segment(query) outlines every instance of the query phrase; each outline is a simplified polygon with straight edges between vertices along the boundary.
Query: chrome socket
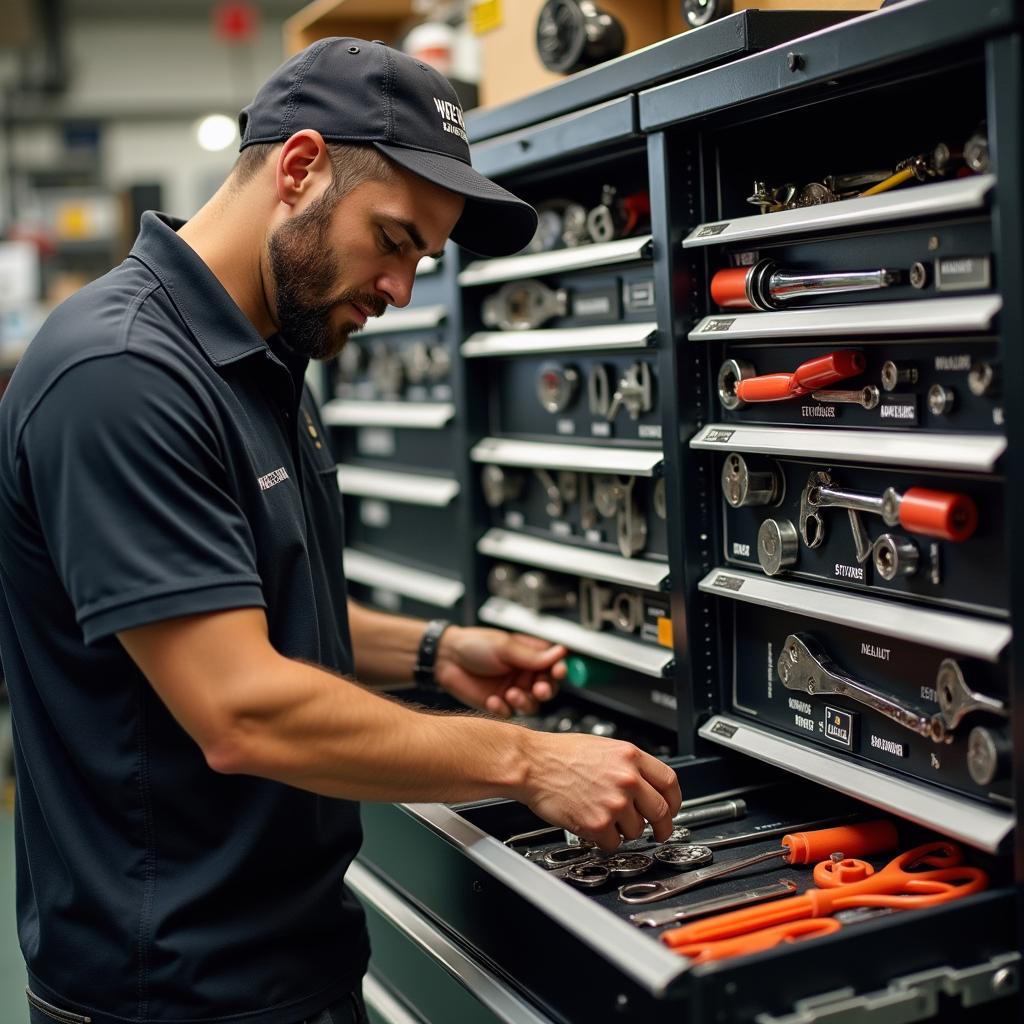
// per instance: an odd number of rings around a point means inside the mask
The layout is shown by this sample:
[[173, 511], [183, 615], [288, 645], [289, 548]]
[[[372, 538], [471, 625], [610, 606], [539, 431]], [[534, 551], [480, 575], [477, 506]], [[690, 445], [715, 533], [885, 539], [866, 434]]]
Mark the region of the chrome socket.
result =
[[917, 572], [919, 560], [919, 552], [915, 543], [907, 537], [901, 535], [886, 533], [877, 538], [873, 546], [873, 562], [875, 570], [882, 579], [888, 582], [900, 576], [912, 576]]
[[745, 459], [737, 453], [731, 453], [726, 457], [721, 476], [721, 483], [724, 496], [729, 505], [735, 508], [760, 506], [776, 504], [781, 499], [782, 485], [781, 475], [776, 470], [751, 471]]
[[759, 563], [766, 574], [772, 576], [779, 574], [783, 569], [797, 562], [799, 553], [799, 534], [791, 520], [778, 520], [770, 518], [764, 521], [758, 531], [757, 550]]
[[748, 379], [756, 375], [756, 370], [753, 365], [745, 361], [733, 359], [728, 359], [722, 363], [718, 373], [717, 382], [718, 395], [723, 408], [731, 411], [742, 407], [747, 404], [738, 397], [737, 386], [741, 380]]

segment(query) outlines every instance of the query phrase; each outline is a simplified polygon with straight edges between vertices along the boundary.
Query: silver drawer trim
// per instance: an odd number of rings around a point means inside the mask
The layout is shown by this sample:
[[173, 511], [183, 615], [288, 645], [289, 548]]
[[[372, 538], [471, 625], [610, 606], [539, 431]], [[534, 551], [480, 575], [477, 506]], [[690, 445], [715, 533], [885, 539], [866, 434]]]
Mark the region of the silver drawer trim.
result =
[[348, 867], [345, 878], [346, 883], [359, 898], [374, 908], [386, 921], [456, 980], [499, 1019], [507, 1024], [552, 1024], [549, 1018], [541, 1016], [502, 981], [482, 965], [465, 954], [434, 925], [414, 909], [391, 888], [379, 879], [358, 860]]
[[826, 307], [809, 309], [758, 313], [717, 314], [703, 318], [688, 335], [689, 340], [777, 338], [932, 333], [946, 334], [956, 331], [988, 331], [1002, 307], [1002, 298], [996, 294], [969, 297], [929, 299], [913, 301]]
[[558, 879], [547, 876], [544, 870], [478, 828], [449, 807], [439, 804], [401, 804], [401, 808], [433, 831], [492, 876], [592, 949], [653, 996], [662, 998], [674, 981], [689, 970], [690, 961], [672, 952], [624, 920], [616, 917], [593, 900]]
[[682, 242], [683, 248], [701, 247], [752, 239], [766, 239], [809, 231], [819, 231], [901, 219], [929, 216], [982, 208], [995, 182], [995, 175], [988, 174], [946, 182], [940, 182], [877, 195], [764, 215], [758, 214], [699, 225]]
[[645, 253], [652, 240], [651, 234], [604, 243], [590, 244], [547, 252], [470, 262], [458, 275], [458, 285], [468, 286], [500, 282], [561, 272], [650, 259]]
[[433, 507], [446, 507], [460, 491], [459, 482], [448, 478], [377, 469], [341, 463], [337, 469], [337, 480], [339, 489], [343, 494], [364, 497], [369, 497], [409, 504]]
[[670, 572], [667, 564], [624, 557], [577, 547], [492, 527], [478, 542], [477, 549], [480, 554], [495, 558], [512, 560], [544, 568], [549, 568], [650, 590], [661, 590]]
[[609, 324], [590, 327], [559, 328], [518, 331], [477, 332], [469, 336], [461, 346], [461, 354], [467, 358], [526, 355], [536, 353], [647, 348], [658, 329], [655, 322]]
[[492, 596], [479, 609], [478, 616], [481, 621], [517, 632], [528, 633], [565, 646], [572, 651], [601, 659], [615, 665], [655, 678], [663, 678], [673, 660], [672, 651], [610, 634], [588, 630], [576, 623], [550, 615], [535, 613], [518, 604]]
[[363, 401], [343, 399], [333, 399], [321, 407], [321, 416], [326, 426], [372, 426], [425, 429], [440, 429], [453, 419], [456, 407], [451, 403], [395, 402], [387, 401]]
[[345, 548], [343, 554], [344, 573], [347, 579], [366, 586], [377, 587], [416, 600], [443, 608], [452, 608], [462, 597], [466, 588], [461, 581], [427, 572], [351, 548]]
[[621, 474], [649, 477], [653, 476], [663, 463], [663, 453], [659, 451], [613, 448], [593, 446], [510, 440], [489, 437], [481, 440], [470, 451], [471, 460], [478, 463], [530, 468], [535, 467], [573, 471]]
[[933, 788], [907, 777], [893, 775], [866, 765], [853, 763], [743, 720], [725, 715], [715, 715], [699, 729], [699, 736], [715, 743], [746, 754], [905, 818], [984, 851], [996, 853], [1014, 828], [1014, 814]]
[[439, 304], [408, 309], [389, 308], [382, 316], [369, 319], [359, 332], [359, 337], [374, 334], [403, 332], [417, 330], [425, 330], [437, 328], [447, 316], [447, 307]]
[[1012, 630], [1008, 624], [827, 589], [820, 586], [773, 579], [750, 572], [716, 569], [707, 574], [698, 585], [702, 592], [725, 598], [810, 616], [819, 620], [897, 638], [954, 654], [973, 657], [993, 663], [997, 662], [1012, 638]]
[[362, 987], [363, 998], [367, 1007], [388, 1024], [423, 1024], [422, 1018], [413, 1015], [403, 1006], [382, 981], [378, 980], [371, 968], [364, 977]]
[[440, 265], [440, 260], [429, 256], [422, 256], [417, 265], [415, 272], [416, 276], [424, 276], [438, 272]]
[[869, 463], [873, 465], [906, 465], [954, 471], [991, 472], [1006, 449], [1006, 438], [999, 435], [977, 435], [875, 430], [851, 430], [808, 427], [786, 427], [746, 426], [727, 423], [705, 425], [689, 442], [692, 449], [726, 452], [731, 451], [761, 453], [770, 455], [825, 459], [830, 462], [845, 460]]

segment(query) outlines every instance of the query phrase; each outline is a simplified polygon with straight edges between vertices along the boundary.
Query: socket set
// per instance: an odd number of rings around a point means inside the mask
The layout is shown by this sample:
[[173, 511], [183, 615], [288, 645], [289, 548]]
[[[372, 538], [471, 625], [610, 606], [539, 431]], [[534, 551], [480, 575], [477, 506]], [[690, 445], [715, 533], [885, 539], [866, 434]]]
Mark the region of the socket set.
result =
[[1009, 709], [1003, 663], [948, 651], [941, 632], [921, 642], [883, 634], [867, 626], [849, 629], [805, 615], [738, 602], [733, 605], [734, 656], [731, 701], [733, 710], [836, 753], [851, 756], [974, 797], [1009, 807], [1011, 793]]
[[596, 203], [589, 205], [568, 198], [550, 198], [534, 203], [538, 216], [538, 225], [534, 236], [523, 252], [532, 254], [598, 243], [603, 243], [639, 234], [650, 229], [650, 199], [647, 191], [605, 183], [600, 188]]
[[725, 559], [728, 564], [760, 568], [764, 573], [831, 583], [888, 596], [903, 596], [990, 613], [1006, 613], [1010, 583], [1002, 555], [1005, 524], [1002, 499], [1003, 483], [1001, 477], [939, 474], [916, 469], [870, 468], [859, 465], [827, 464], [730, 452], [720, 462]]
[[648, 443], [661, 447], [661, 422], [657, 402], [657, 370], [655, 357], [636, 353], [570, 353], [541, 357], [489, 360], [490, 431], [500, 435], [546, 436], [561, 439], [611, 440]]
[[448, 348], [436, 332], [415, 331], [401, 336], [358, 335], [351, 338], [337, 358], [333, 392], [337, 398], [363, 400], [452, 401], [452, 391], [450, 382], [451, 358]]
[[645, 555], [667, 556], [666, 495], [664, 479], [620, 474], [599, 474], [535, 466], [531, 469], [488, 464], [480, 467], [480, 483], [485, 502], [492, 511], [492, 523], [505, 527], [615, 552], [627, 558]]
[[487, 591], [493, 596], [520, 606], [535, 614], [554, 613], [595, 633], [604, 632], [667, 648], [672, 647], [672, 630], [668, 597], [619, 583], [567, 575], [556, 571], [521, 566], [506, 562], [497, 562], [490, 567], [486, 580]]

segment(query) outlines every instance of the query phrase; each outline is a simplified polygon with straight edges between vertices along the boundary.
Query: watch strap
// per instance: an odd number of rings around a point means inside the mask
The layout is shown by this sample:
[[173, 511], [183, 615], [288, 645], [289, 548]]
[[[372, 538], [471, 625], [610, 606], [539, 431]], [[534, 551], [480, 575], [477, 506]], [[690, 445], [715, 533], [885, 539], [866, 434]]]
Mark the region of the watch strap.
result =
[[421, 687], [438, 689], [434, 673], [437, 654], [442, 635], [452, 623], [446, 619], [435, 619], [429, 621], [420, 641], [413, 676], [414, 682]]

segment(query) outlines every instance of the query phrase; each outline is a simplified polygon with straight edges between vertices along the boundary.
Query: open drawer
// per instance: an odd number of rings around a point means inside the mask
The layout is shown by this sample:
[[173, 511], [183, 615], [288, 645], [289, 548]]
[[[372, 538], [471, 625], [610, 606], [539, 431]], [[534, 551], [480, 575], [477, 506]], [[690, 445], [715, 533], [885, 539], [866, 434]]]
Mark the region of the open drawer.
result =
[[[535, 1008], [559, 1021], [621, 1021], [756, 1022], [760, 1024], [837, 1024], [841, 1021], [897, 1021], [983, 1019], [989, 1021], [1015, 1020], [1019, 967], [1009, 863], [965, 848], [966, 861], [989, 872], [989, 889], [930, 909], [886, 914], [843, 925], [836, 933], [736, 958], [697, 964], [676, 954], [658, 940], [662, 928], [641, 928], [629, 922], [630, 913], [694, 903], [791, 878], [801, 891], [811, 885], [811, 868], [765, 863], [646, 908], [620, 903], [616, 892], [622, 880], [582, 892], [528, 859], [563, 840], [560, 835], [537, 839], [541, 847], [505, 846], [504, 840], [544, 825], [523, 806], [505, 800], [467, 805], [365, 805], [367, 841], [360, 860], [412, 902], [476, 960], [500, 972]], [[779, 848], [779, 832], [846, 815], [879, 816], [872, 808], [811, 783], [793, 779], [737, 754], [722, 758], [687, 759], [675, 765], [687, 806], [740, 796], [748, 806], [744, 819], [694, 829], [691, 842], [755, 832], [761, 837], [714, 852], [716, 864]], [[901, 851], [937, 836], [897, 819]], [[658, 864], [646, 878], [661, 879], [677, 871]], [[880, 868], [896, 853], [869, 858]], [[876, 1017], [869, 1011], [877, 1005], [887, 1012]]]

